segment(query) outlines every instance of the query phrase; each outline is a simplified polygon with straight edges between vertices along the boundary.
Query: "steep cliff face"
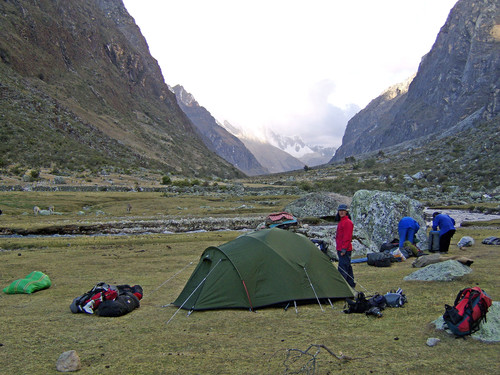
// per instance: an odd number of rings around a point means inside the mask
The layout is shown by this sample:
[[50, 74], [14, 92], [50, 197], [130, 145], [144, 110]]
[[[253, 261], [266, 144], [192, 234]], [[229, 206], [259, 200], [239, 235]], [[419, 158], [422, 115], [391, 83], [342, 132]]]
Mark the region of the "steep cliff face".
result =
[[342, 142], [342, 146], [336, 150], [333, 160], [343, 160], [347, 157], [352, 155], [361, 154], [381, 148], [383, 138], [385, 133], [407, 97], [408, 88], [414, 76], [404, 82], [392, 86], [381, 95], [369, 103], [367, 107], [354, 116], [348, 123]]
[[267, 174], [270, 172], [260, 164], [252, 153], [247, 148], [244, 143], [221, 126], [217, 122], [208, 110], [198, 104], [193, 95], [189, 93], [180, 85], [177, 85], [172, 89], [181, 108], [198, 130], [206, 146], [211, 150], [249, 176]]
[[430, 52], [422, 59], [417, 73], [406, 91], [402, 89], [399, 94], [386, 101], [386, 93], [375, 100], [348, 123], [342, 145], [337, 151], [332, 161], [341, 161], [346, 157], [393, 146], [408, 140], [413, 140], [432, 135], [450, 134], [486, 122], [494, 124], [499, 115], [500, 75], [500, 6], [497, 0], [459, 0], [438, 35], [435, 43]]
[[[12, 130], [4, 141], [14, 146], [11, 152], [3, 155], [4, 164], [20, 163], [27, 166], [43, 166], [56, 164], [60, 168], [68, 168], [63, 159], [51, 154], [62, 141], [80, 148], [73, 156], [78, 168], [87, 168], [84, 157], [79, 157], [77, 153], [93, 155], [94, 167], [121, 164], [119, 159], [125, 158], [129, 167], [147, 167], [188, 175], [216, 175], [230, 177], [241, 175], [236, 169], [206, 148], [191, 123], [179, 107], [175, 97], [168, 88], [156, 60], [150, 55], [147, 43], [132, 18], [127, 12], [121, 0], [58, 1], [44, 0], [8, 0], [0, 3], [0, 72], [3, 91], [10, 93], [0, 99], [11, 110], [3, 115], [9, 119], [7, 126]], [[17, 144], [20, 150], [43, 149], [45, 158], [40, 159], [33, 153], [16, 151]], [[21, 124], [16, 118], [32, 118], [29, 124]], [[12, 106], [14, 96], [24, 103], [20, 106]], [[28, 103], [39, 102], [34, 115]], [[86, 137], [87, 147], [82, 146], [82, 136]], [[50, 127], [57, 128], [51, 136]], [[20, 127], [26, 136], [15, 136], [21, 133]]]

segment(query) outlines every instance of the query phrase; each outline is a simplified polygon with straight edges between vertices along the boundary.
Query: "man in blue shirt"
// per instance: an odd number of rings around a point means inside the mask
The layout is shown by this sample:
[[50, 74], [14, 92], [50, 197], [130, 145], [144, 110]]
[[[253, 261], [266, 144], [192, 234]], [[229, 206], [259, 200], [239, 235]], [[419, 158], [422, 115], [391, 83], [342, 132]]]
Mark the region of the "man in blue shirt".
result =
[[448, 215], [437, 212], [433, 212], [433, 224], [432, 228], [435, 232], [439, 226], [439, 253], [447, 253], [449, 249], [451, 239], [455, 233], [455, 220]]
[[409, 241], [415, 245], [415, 236], [418, 231], [420, 227], [419, 223], [414, 219], [410, 217], [403, 217], [399, 222], [398, 226], [399, 242], [399, 249], [403, 249], [405, 241]]

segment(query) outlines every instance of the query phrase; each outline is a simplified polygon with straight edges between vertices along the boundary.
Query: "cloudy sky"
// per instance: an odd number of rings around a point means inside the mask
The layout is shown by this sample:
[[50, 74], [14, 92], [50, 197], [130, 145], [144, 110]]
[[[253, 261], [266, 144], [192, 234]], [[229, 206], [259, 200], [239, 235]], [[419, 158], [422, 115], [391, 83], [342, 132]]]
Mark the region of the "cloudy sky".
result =
[[299, 135], [310, 145], [340, 146], [347, 120], [390, 86], [403, 81], [417, 71], [421, 59], [430, 49], [456, 0], [239, 0], [124, 0], [125, 6], [140, 28], [148, 43], [151, 53], [158, 61], [167, 84], [173, 86], [180, 84], [220, 122], [227, 120], [233, 125], [257, 134], [262, 133], [266, 127], [287, 136]]

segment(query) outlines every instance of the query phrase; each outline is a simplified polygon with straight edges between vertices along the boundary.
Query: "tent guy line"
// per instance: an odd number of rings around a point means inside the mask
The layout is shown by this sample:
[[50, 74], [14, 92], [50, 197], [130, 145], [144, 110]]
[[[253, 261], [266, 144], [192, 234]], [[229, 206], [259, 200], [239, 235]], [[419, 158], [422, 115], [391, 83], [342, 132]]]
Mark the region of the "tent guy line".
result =
[[[207, 279], [214, 270], [215, 270], [222, 260], [223, 259], [219, 259], [219, 260], [216, 264], [208, 273], [198, 285], [192, 292], [188, 297], [167, 322], [167, 326], [170, 322], [175, 316], [183, 307], [186, 302], [187, 304], [187, 302], [196, 291]], [[192, 311], [191, 309], [190, 312]]]
[[155, 289], [151, 292], [153, 293], [160, 289], [163, 286], [168, 282], [171, 280], [183, 271], [188, 267], [194, 263], [193, 261], [189, 263], [184, 267], [172, 276], [165, 281]]

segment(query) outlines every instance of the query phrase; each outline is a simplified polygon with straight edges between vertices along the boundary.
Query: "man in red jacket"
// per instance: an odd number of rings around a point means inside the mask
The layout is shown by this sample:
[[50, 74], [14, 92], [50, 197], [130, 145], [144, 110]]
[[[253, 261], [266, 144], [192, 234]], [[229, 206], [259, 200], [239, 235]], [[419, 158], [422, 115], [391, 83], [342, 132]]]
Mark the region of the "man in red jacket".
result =
[[336, 246], [339, 262], [338, 269], [349, 285], [354, 288], [356, 284], [355, 284], [351, 262], [352, 245], [353, 223], [350, 218], [348, 211], [347, 205], [341, 204], [338, 208], [337, 218], [340, 219], [337, 227], [336, 238]]

